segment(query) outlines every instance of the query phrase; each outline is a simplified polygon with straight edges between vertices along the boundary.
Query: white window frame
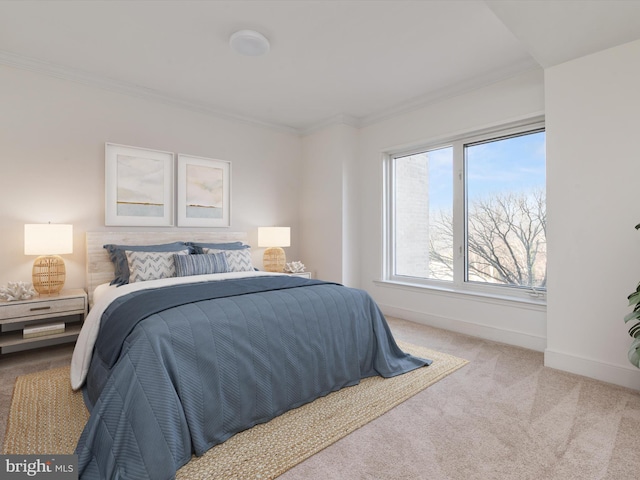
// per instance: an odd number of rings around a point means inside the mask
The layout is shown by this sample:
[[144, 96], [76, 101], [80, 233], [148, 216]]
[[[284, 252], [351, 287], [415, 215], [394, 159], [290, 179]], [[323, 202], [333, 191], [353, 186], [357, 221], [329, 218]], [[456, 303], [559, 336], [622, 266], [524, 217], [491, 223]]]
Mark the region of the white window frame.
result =
[[[544, 117], [534, 118], [460, 135], [446, 139], [423, 143], [417, 146], [389, 150], [383, 154], [383, 251], [382, 282], [429, 289], [537, 304], [546, 304], [546, 289], [531, 288], [506, 285], [487, 284], [466, 281], [466, 261], [465, 257], [467, 249], [465, 229], [467, 225], [465, 207], [465, 166], [464, 149], [465, 145], [538, 131], [545, 129]], [[393, 178], [394, 159], [446, 147], [453, 147], [453, 190], [454, 280], [450, 281], [404, 276], [394, 274], [395, 232]]]

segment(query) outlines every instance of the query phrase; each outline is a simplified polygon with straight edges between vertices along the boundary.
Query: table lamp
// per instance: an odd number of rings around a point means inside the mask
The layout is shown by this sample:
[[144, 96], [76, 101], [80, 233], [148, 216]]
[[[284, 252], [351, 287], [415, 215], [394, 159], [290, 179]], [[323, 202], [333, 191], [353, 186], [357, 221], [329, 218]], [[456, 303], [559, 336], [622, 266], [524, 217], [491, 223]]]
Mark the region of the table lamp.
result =
[[267, 247], [263, 256], [263, 265], [265, 270], [269, 272], [283, 272], [286, 262], [286, 255], [282, 247], [290, 247], [290, 227], [258, 227], [258, 247]]
[[64, 224], [26, 224], [24, 230], [25, 237], [24, 242], [24, 255], [38, 255], [33, 265], [32, 272], [32, 280], [34, 289], [41, 295], [51, 295], [58, 294], [62, 289], [65, 283], [66, 273], [64, 261], [59, 255], [64, 254], [71, 254], [73, 250], [73, 230], [72, 225]]

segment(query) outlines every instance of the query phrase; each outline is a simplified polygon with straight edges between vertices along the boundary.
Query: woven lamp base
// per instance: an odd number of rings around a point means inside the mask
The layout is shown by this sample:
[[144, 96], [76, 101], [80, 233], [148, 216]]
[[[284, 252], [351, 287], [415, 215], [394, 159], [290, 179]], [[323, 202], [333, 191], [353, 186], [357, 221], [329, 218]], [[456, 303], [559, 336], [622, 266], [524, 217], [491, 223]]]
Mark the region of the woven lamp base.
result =
[[270, 247], [265, 250], [263, 257], [263, 266], [265, 271], [272, 272], [283, 272], [286, 264], [286, 255], [283, 249], [279, 247]]
[[66, 277], [66, 271], [63, 259], [57, 255], [39, 256], [34, 262], [32, 270], [32, 280], [34, 289], [41, 295], [51, 295], [58, 294], [62, 289], [64, 285]]

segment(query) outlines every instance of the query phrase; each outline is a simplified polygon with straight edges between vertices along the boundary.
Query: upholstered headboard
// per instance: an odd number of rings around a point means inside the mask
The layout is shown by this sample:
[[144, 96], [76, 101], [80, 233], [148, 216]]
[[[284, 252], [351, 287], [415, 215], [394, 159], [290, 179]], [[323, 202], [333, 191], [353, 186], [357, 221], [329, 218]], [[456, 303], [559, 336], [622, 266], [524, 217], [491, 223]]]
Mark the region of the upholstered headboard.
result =
[[89, 298], [89, 304], [93, 305], [93, 292], [98, 285], [110, 282], [114, 277], [114, 267], [107, 252], [102, 246], [106, 244], [135, 245], [151, 245], [169, 243], [179, 241], [210, 242], [246, 241], [247, 232], [186, 232], [182, 231], [162, 232], [98, 232], [86, 232], [86, 285]]

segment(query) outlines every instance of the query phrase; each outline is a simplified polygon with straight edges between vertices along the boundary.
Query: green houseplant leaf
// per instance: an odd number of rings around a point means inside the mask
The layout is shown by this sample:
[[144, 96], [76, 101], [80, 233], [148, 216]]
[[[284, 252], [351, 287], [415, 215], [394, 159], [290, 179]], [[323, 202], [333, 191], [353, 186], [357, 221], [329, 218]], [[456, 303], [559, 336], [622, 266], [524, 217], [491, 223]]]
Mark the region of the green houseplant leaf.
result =
[[639, 303], [640, 303], [640, 293], [639, 291], [635, 291], [637, 292], [634, 292], [628, 296], [629, 304], [629, 306], [635, 305]]
[[631, 312], [624, 317], [625, 324], [626, 323], [635, 319], [640, 320], [640, 309], [633, 309], [635, 310]]
[[638, 338], [640, 338], [640, 323], [636, 323], [636, 324], [632, 326], [629, 330], [629, 332], [630, 336], [637, 339]]
[[636, 367], [640, 368], [640, 338], [636, 338], [631, 345], [628, 354], [629, 361]]
[[[629, 361], [638, 368], [640, 368], [640, 322], [637, 322], [630, 327], [629, 332], [630, 336], [634, 339], [629, 349], [628, 354]], [[638, 283], [635, 291], [628, 296], [629, 306], [634, 306], [633, 311], [627, 314], [624, 318], [624, 322], [626, 323], [633, 320], [640, 320], [640, 283]], [[635, 230], [640, 230], [640, 223], [635, 226]]]

